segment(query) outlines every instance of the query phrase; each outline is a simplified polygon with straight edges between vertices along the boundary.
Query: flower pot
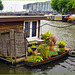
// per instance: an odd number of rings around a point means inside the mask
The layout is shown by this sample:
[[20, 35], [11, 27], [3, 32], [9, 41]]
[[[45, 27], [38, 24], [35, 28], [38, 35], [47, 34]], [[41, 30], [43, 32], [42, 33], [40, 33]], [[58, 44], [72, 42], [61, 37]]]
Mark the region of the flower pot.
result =
[[30, 48], [34, 51], [37, 49], [35, 48]]
[[66, 46], [60, 45], [59, 44], [59, 48], [64, 48]]

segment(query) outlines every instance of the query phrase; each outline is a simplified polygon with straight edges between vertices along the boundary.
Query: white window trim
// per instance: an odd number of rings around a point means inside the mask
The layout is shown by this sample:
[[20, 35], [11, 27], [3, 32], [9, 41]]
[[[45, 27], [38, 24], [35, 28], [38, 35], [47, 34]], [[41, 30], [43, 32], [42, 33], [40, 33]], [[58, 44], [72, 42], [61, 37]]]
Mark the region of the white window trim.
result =
[[36, 35], [35, 37], [32, 37], [32, 28], [31, 30], [32, 26], [32, 22], [34, 21], [24, 21], [24, 27], [23, 27], [25, 30], [25, 22], [30, 22], [30, 36], [26, 38], [29, 40], [37, 39], [38, 37], [38, 20], [37, 23]]

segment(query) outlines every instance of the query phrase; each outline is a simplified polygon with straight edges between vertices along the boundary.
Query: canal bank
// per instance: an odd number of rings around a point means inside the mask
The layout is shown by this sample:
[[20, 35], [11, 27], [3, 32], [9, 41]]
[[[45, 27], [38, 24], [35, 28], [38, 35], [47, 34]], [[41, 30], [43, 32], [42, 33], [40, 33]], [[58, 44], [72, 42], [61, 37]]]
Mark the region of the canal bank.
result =
[[[5, 63], [7, 62], [3, 63], [1, 60], [0, 63], [0, 68], [1, 66], [0, 70], [0, 74], [32, 74], [30, 75], [39, 74], [75, 74], [75, 58], [68, 56], [66, 56], [66, 57], [59, 60], [55, 62], [53, 62], [49, 64], [39, 67], [31, 68], [25, 65], [23, 64], [25, 63], [18, 64], [14, 66], [12, 64], [12, 66], [8, 64]], [[57, 42], [61, 41], [59, 40], [64, 40], [65, 38], [66, 42], [66, 47], [71, 47], [69, 48], [74, 49], [75, 47], [75, 39], [74, 41], [75, 37], [75, 24], [70, 27], [64, 28], [59, 28], [53, 27], [46, 25], [41, 28], [40, 29], [40, 33], [42, 33], [42, 34], [48, 31], [48, 29], [51, 33], [55, 34], [56, 38], [58, 41]], [[45, 24], [46, 23], [52, 24], [56, 26], [68, 26], [72, 24], [64, 22], [53, 21], [41, 20], [41, 25]]]

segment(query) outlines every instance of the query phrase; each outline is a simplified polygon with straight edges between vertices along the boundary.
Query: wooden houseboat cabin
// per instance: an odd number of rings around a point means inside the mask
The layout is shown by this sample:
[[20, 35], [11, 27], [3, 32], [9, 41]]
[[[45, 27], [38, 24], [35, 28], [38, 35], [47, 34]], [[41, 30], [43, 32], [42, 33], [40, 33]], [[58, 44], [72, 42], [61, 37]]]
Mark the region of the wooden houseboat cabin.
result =
[[31, 40], [32, 38], [32, 40], [36, 38], [39, 38], [40, 34], [40, 26], [39, 28], [40, 24], [40, 20], [44, 20], [47, 18], [43, 16], [0, 16], [0, 32], [12, 30], [11, 29], [17, 30], [21, 30], [25, 29], [26, 31], [26, 38], [27, 36], [28, 40]]
[[[27, 47], [28, 49], [27, 45], [26, 40], [25, 40], [26, 37], [28, 41], [32, 41], [38, 39], [40, 36], [40, 20], [44, 20], [47, 18], [43, 16], [0, 16], [0, 58], [13, 63], [13, 62], [17, 62], [23, 60], [24, 60], [25, 56], [26, 57]], [[24, 33], [20, 31], [25, 30], [27, 31]], [[24, 39], [23, 33], [24, 34], [25, 34], [26, 33], [25, 38]], [[15, 31], [16, 32], [13, 31], [14, 29]], [[23, 57], [24, 55], [24, 58], [21, 57]]]

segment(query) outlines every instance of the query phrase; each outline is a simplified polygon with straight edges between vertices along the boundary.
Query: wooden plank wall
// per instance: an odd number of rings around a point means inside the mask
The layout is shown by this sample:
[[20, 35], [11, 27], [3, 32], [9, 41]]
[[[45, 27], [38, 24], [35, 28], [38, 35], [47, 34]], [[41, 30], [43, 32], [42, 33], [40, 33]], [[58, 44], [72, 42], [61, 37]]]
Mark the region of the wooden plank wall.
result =
[[22, 21], [20, 22], [0, 22], [0, 32], [7, 31], [12, 30], [10, 29], [19, 30], [23, 30], [23, 23], [25, 22]]
[[7, 56], [11, 57], [12, 60], [12, 57], [17, 57], [15, 58], [19, 57], [26, 56], [26, 52], [28, 51], [27, 39], [26, 41], [25, 31], [21, 30], [18, 31], [14, 30], [10, 30], [10, 32], [5, 33], [1, 33], [0, 36], [0, 53], [5, 57], [9, 57]]

